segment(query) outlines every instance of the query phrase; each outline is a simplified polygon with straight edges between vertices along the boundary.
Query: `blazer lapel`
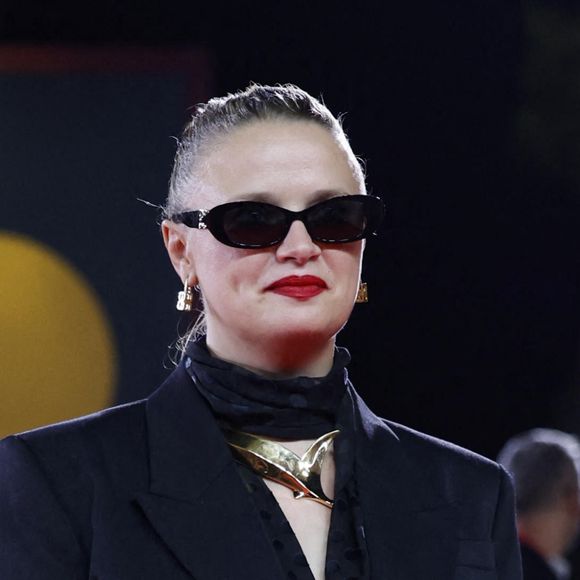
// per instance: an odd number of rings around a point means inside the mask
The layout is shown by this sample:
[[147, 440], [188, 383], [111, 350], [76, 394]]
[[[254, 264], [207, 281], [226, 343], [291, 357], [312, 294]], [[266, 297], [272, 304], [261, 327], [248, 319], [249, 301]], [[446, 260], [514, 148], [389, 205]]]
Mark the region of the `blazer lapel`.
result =
[[457, 512], [455, 506], [448, 503], [430, 486], [427, 474], [423, 473], [417, 461], [410, 460], [396, 434], [380, 419], [373, 414], [359, 397], [355, 395], [355, 405], [360, 423], [357, 427], [357, 455], [356, 470], [372, 579], [407, 580], [430, 578], [453, 578], [458, 544], [456, 534]]
[[279, 570], [278, 560], [264, 532], [250, 496], [245, 489], [223, 437], [205, 402], [196, 390], [181, 364], [163, 386], [150, 397], [147, 404], [147, 423], [150, 460], [150, 485], [148, 493], [140, 493], [135, 498], [150, 522], [169, 549], [194, 578], [199, 580], [232, 579], [240, 577], [240, 570], [248, 578], [270, 580], [276, 579], [274, 571]]

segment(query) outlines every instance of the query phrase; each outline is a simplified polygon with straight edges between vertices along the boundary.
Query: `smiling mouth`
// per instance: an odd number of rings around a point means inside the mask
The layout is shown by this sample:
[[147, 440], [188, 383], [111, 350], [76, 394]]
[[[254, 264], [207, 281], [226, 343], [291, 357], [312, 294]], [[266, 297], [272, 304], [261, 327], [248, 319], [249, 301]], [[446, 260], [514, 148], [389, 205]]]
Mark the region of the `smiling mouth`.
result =
[[327, 289], [326, 283], [320, 278], [308, 275], [302, 276], [294, 276], [296, 275], [282, 278], [276, 281], [266, 288], [266, 290], [281, 295], [301, 300], [306, 300], [315, 296]]

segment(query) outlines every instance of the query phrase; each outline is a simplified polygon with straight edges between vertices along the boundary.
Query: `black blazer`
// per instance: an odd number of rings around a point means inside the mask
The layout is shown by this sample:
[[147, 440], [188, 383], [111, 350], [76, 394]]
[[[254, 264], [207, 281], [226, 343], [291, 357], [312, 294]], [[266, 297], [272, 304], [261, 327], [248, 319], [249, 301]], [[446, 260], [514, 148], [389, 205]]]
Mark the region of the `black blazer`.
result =
[[[85, 417], [7, 438], [0, 443], [0, 579], [5, 580], [224, 580], [229, 579], [282, 580], [277, 558], [215, 421], [181, 365], [150, 398]], [[375, 417], [359, 398], [356, 402], [362, 419], [357, 432], [356, 473], [373, 580], [517, 580], [521, 578], [519, 549], [515, 534], [512, 488], [506, 472], [493, 462], [452, 445]]]

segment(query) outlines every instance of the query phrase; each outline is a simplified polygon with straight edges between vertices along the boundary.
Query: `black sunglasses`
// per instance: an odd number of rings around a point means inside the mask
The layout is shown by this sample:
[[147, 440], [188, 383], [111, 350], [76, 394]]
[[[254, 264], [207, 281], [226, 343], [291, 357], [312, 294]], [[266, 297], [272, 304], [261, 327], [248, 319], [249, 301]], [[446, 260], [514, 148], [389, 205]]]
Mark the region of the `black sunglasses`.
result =
[[346, 195], [331, 198], [296, 212], [267, 203], [250, 201], [233, 202], [219, 205], [209, 210], [202, 209], [173, 214], [169, 219], [192, 228], [208, 229], [217, 240], [226, 245], [238, 248], [264, 248], [281, 243], [288, 233], [293, 221], [298, 220], [303, 222], [312, 240], [325, 243], [344, 243], [356, 241], [372, 234], [381, 223], [384, 213], [384, 204], [380, 198], [366, 195]]

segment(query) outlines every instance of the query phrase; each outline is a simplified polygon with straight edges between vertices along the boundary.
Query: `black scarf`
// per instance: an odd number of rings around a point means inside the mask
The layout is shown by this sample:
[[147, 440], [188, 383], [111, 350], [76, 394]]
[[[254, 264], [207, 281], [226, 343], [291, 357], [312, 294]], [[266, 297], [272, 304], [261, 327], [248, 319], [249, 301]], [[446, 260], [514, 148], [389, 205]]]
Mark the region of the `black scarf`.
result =
[[352, 388], [345, 366], [350, 362], [350, 355], [347, 349], [336, 347], [333, 364], [328, 376], [318, 378], [302, 377], [287, 379], [273, 379], [258, 375], [246, 369], [211, 356], [205, 342], [205, 337], [197, 341], [188, 343], [185, 353], [185, 366], [199, 391], [209, 404], [215, 416], [222, 422], [237, 430], [283, 439], [305, 439], [316, 438], [337, 428], [337, 416], [348, 387]]

